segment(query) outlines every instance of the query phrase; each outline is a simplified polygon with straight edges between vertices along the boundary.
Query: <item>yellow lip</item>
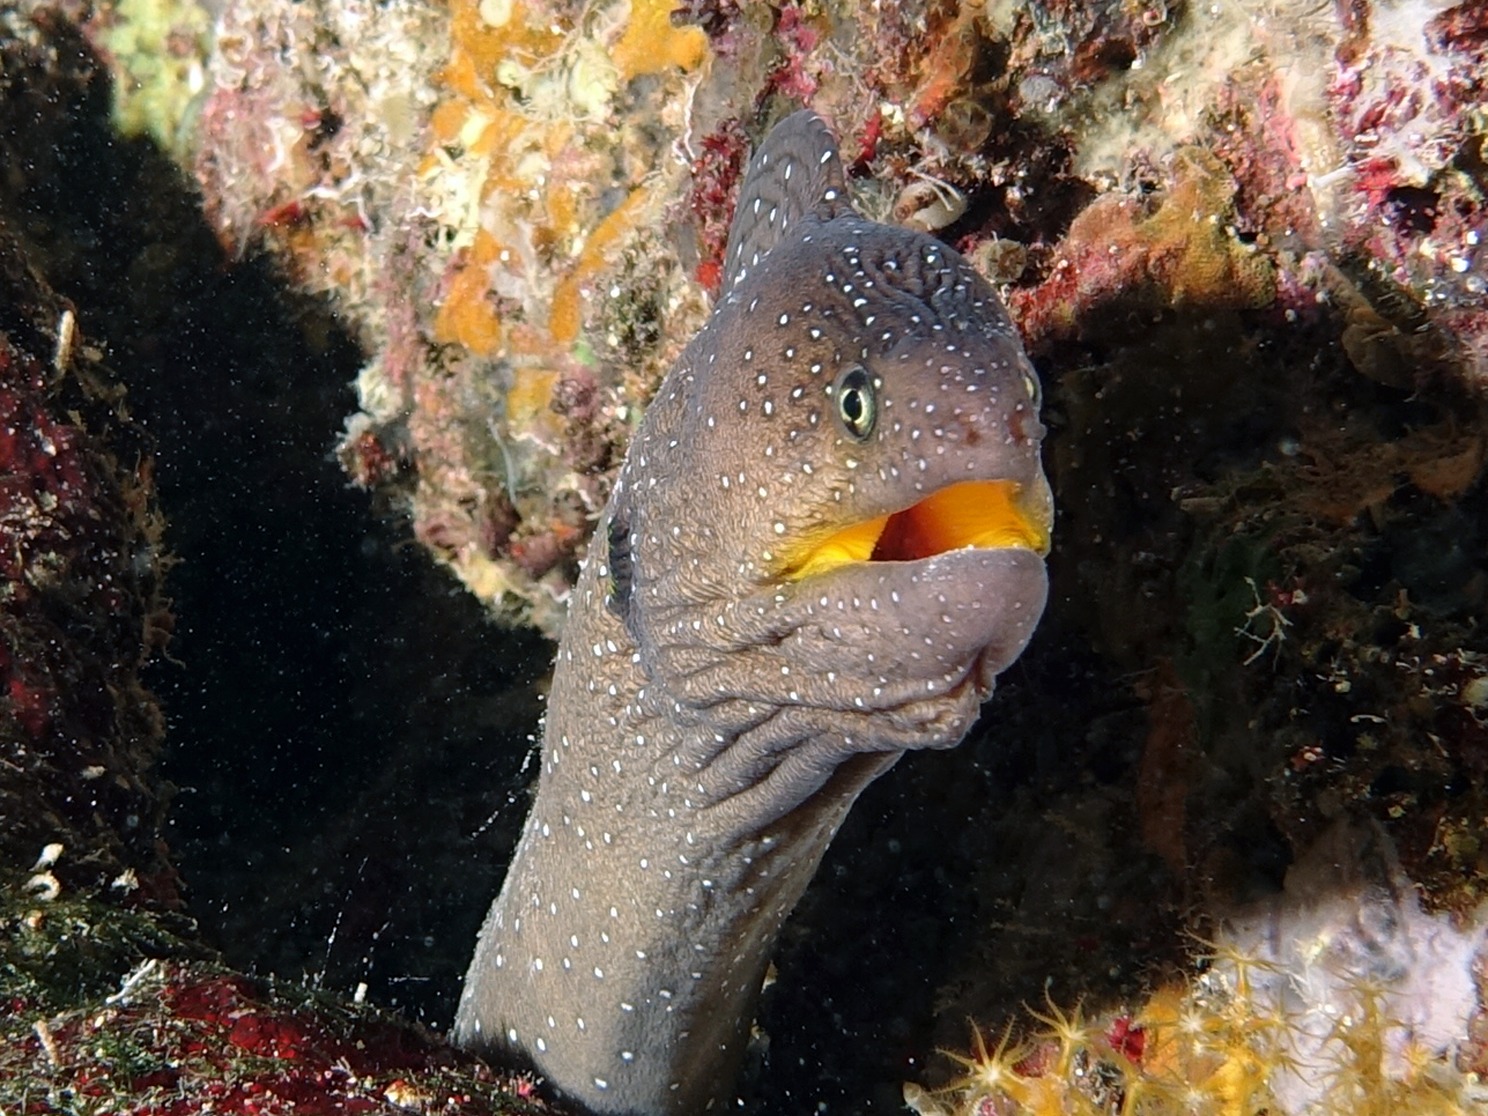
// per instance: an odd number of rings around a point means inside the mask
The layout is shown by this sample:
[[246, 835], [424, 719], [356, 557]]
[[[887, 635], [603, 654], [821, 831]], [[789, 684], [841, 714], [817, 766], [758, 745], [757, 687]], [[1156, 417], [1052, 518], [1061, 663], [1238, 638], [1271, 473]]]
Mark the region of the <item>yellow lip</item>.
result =
[[1046, 501], [1024, 499], [1023, 486], [1013, 481], [967, 481], [944, 487], [907, 509], [851, 525], [835, 532], [803, 551], [787, 563], [786, 577], [797, 579], [829, 571], [850, 563], [873, 561], [912, 561], [959, 549], [1028, 549], [1043, 555], [1049, 551], [1050, 526]]

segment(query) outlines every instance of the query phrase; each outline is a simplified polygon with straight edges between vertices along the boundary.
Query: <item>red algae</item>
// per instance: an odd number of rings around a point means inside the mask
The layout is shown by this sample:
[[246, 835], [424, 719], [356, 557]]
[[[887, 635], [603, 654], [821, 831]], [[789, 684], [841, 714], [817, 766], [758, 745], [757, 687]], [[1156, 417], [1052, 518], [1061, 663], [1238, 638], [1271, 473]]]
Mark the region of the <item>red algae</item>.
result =
[[710, 295], [717, 296], [722, 283], [725, 249], [740, 179], [749, 148], [748, 139], [739, 120], [730, 117], [700, 140], [700, 150], [691, 167], [692, 184], [688, 197], [688, 207], [699, 228], [699, 262], [697, 266], [697, 278]]
[[495, 1073], [426, 1032], [367, 1010], [343, 1007], [296, 990], [265, 990], [248, 979], [199, 964], [147, 961], [127, 976], [122, 989], [104, 1001], [46, 1016], [26, 1027], [15, 1013], [0, 1020], [5, 1043], [0, 1053], [0, 1095], [9, 1110], [34, 1116], [73, 1111], [78, 1101], [130, 1116], [180, 1116], [205, 1110], [248, 1116], [387, 1112], [409, 1110], [465, 1113], [471, 1116], [533, 1116], [554, 1110], [537, 1100], [530, 1079]]
[[[161, 522], [154, 503], [148, 446], [76, 325], [73, 309], [44, 286], [30, 270], [18, 241], [0, 229], [0, 300], [15, 309], [9, 332], [0, 332], [0, 575], [0, 789], [7, 824], [0, 826], [0, 863], [17, 870], [33, 863], [46, 847], [57, 849], [38, 873], [41, 888], [109, 889], [144, 905], [171, 908], [179, 903], [173, 871], [154, 841], [166, 794], [152, 768], [163, 730], [154, 697], [141, 684], [138, 671], [163, 644], [170, 618], [159, 595]], [[139, 464], [127, 470], [119, 462], [125, 455]]]

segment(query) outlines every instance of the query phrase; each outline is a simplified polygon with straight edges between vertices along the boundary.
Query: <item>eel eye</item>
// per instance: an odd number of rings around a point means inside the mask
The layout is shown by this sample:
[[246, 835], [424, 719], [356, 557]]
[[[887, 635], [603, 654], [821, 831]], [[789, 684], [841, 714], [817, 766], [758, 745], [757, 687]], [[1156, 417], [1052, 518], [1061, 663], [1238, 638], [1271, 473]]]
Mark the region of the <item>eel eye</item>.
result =
[[1024, 371], [1023, 376], [1024, 386], [1029, 398], [1033, 405], [1035, 411], [1041, 410], [1041, 391], [1039, 381], [1029, 372]]
[[837, 378], [834, 388], [839, 420], [850, 435], [858, 441], [864, 441], [870, 436], [875, 426], [877, 409], [875, 388], [867, 372], [861, 365], [855, 364], [843, 370]]

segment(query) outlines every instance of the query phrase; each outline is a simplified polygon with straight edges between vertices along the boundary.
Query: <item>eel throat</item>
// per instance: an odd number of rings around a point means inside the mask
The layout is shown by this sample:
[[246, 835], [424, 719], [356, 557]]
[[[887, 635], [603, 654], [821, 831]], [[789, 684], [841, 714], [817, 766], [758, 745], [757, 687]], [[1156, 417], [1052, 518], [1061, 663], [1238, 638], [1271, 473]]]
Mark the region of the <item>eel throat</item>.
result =
[[963, 481], [944, 487], [905, 509], [852, 524], [835, 531], [786, 563], [781, 575], [794, 581], [856, 562], [914, 561], [963, 548], [997, 549], [1022, 548], [1046, 556], [1050, 545], [1050, 527], [1047, 503], [1024, 500], [1022, 486], [1011, 481]]

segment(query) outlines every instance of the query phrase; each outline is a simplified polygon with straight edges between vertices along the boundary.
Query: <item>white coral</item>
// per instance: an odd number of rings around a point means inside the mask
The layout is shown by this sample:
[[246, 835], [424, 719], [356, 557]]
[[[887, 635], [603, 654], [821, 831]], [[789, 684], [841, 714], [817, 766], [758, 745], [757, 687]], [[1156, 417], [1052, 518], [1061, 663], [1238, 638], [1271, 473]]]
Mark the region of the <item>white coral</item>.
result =
[[[1281, 1109], [1295, 1116], [1319, 1110], [1323, 1097], [1336, 1096], [1340, 1077], [1359, 1073], [1402, 1082], [1425, 1060], [1450, 1057], [1466, 1036], [1469, 1019], [1479, 1007], [1473, 963], [1488, 934], [1488, 904], [1462, 927], [1447, 915], [1424, 912], [1413, 884], [1404, 877], [1383, 834], [1338, 827], [1289, 871], [1282, 894], [1229, 919], [1218, 941], [1217, 957], [1244, 958], [1250, 1014], [1286, 1021], [1276, 1033], [1288, 1049], [1277, 1052], [1281, 1068], [1269, 1085]], [[1238, 986], [1235, 960], [1217, 962], [1216, 973]]]

